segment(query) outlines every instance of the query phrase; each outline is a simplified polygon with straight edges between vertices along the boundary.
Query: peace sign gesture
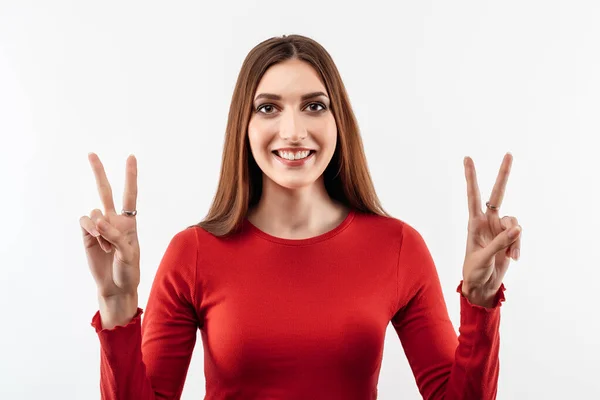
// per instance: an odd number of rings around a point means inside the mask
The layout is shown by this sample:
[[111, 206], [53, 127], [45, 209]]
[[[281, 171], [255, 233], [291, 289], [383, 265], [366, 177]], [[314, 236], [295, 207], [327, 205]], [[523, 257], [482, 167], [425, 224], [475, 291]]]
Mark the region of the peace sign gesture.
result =
[[137, 296], [137, 290], [140, 280], [140, 272], [139, 268], [140, 254], [137, 232], [135, 213], [137, 197], [137, 161], [133, 155], [129, 156], [126, 163], [126, 172], [125, 191], [123, 197], [123, 206], [124, 210], [121, 215], [117, 214], [113, 201], [112, 190], [101, 162], [96, 154], [89, 153], [88, 158], [93, 170], [97, 186], [104, 209], [104, 213], [98, 209], [91, 211], [90, 215], [81, 217], [80, 222], [88, 264], [98, 288], [98, 296], [104, 299], [131, 296]]
[[499, 217], [499, 210], [504, 196], [505, 190], [513, 159], [511, 154], [507, 153], [504, 158], [489, 200], [486, 204], [486, 212], [482, 211], [481, 199], [473, 160], [469, 157], [465, 157], [464, 162], [469, 211], [468, 232], [465, 260], [463, 266], [463, 278], [462, 293], [474, 304], [490, 307], [496, 294], [500, 288], [510, 262], [510, 258], [517, 260], [520, 255], [520, 240], [521, 228], [515, 217], [509, 216]]

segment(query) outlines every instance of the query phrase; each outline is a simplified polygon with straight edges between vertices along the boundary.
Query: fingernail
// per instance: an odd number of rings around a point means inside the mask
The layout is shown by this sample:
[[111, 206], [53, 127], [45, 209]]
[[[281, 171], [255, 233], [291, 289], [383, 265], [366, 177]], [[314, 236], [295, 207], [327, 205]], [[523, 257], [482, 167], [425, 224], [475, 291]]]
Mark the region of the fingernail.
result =
[[520, 255], [520, 250], [518, 249], [513, 249], [512, 256], [512, 257], [515, 261], [519, 259]]
[[94, 237], [96, 237], [100, 236], [99, 232], [95, 229], [92, 229], [91, 231], [91, 235]]
[[521, 229], [521, 228], [517, 226], [517, 227], [511, 229], [508, 233], [508, 235], [510, 239], [514, 239], [519, 233]]

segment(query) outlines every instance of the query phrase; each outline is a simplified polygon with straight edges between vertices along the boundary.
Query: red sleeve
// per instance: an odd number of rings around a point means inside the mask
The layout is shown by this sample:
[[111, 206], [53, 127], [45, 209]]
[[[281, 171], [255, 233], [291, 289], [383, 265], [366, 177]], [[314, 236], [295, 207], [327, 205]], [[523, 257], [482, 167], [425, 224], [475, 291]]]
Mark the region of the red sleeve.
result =
[[171, 241], [161, 261], [152, 285], [143, 321], [141, 323], [141, 308], [126, 326], [117, 326], [112, 329], [102, 329], [99, 311], [94, 316], [91, 322], [99, 337], [101, 350], [101, 373], [100, 386], [102, 399], [180, 399], [195, 342], [199, 323], [195, 310], [195, 288], [197, 263], [197, 234], [193, 227], [178, 233]]
[[[399, 309], [392, 319], [392, 323], [400, 339], [420, 392], [424, 399], [465, 400], [487, 400], [496, 398], [499, 368], [499, 327], [501, 302], [505, 300], [503, 293], [505, 289], [503, 284], [498, 292], [494, 308], [486, 308], [473, 305], [461, 294], [460, 305], [460, 325], [458, 337], [450, 320], [442, 291], [438, 274], [430, 253], [421, 235], [409, 225], [405, 223], [399, 257]], [[462, 280], [457, 289], [460, 294], [462, 285]]]

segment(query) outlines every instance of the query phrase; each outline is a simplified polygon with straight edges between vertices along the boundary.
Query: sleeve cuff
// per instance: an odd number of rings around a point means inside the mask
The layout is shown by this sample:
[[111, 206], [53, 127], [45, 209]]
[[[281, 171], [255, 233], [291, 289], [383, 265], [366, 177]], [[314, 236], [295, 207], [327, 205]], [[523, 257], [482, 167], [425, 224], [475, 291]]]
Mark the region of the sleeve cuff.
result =
[[502, 304], [506, 299], [504, 293], [506, 289], [503, 283], [501, 285], [496, 295], [493, 303], [494, 305], [493, 307], [489, 308], [477, 305], [470, 303], [468, 299], [463, 295], [462, 290], [463, 280], [461, 280], [458, 286], [456, 291], [460, 294], [461, 299], [461, 303], [469, 307], [486, 311], [491, 312], [500, 308]]
[[505, 288], [503, 284], [500, 287], [493, 302], [494, 306], [490, 308], [472, 304], [468, 300], [462, 293], [462, 280], [457, 289], [457, 292], [461, 293], [460, 300], [460, 326], [459, 331], [460, 333], [459, 340], [472, 346], [483, 348], [492, 348], [494, 344], [498, 339], [500, 319], [500, 307], [505, 299], [504, 294]]
[[141, 315], [143, 311], [139, 306], [132, 320], [125, 325], [118, 325], [110, 329], [102, 328], [100, 314], [98, 310], [92, 320], [92, 324], [98, 336], [102, 353], [106, 358], [109, 364], [114, 366], [121, 365], [129, 365], [132, 359], [136, 359], [141, 356], [140, 350], [141, 340]]
[[91, 326], [95, 328], [96, 333], [102, 333], [114, 331], [119, 330], [127, 330], [136, 325], [140, 322], [141, 318], [141, 314], [143, 313], [143, 309], [138, 307], [136, 312], [130, 322], [125, 325], [118, 325], [111, 329], [102, 328], [102, 326], [99, 309], [94, 315], [91, 322]]

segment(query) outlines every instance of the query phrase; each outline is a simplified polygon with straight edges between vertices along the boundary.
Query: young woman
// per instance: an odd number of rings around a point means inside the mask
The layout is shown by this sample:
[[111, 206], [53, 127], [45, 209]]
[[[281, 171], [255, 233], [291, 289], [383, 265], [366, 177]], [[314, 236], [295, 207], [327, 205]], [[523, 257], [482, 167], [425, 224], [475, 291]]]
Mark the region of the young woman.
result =
[[207, 399], [376, 399], [386, 326], [393, 323], [424, 399], [494, 399], [497, 391], [500, 306], [504, 299], [502, 282], [511, 258], [519, 258], [520, 228], [515, 218], [498, 216], [513, 157], [506, 154], [485, 214], [482, 210], [473, 162], [465, 157], [469, 212], [468, 234], [462, 280], [457, 289], [461, 297], [460, 337], [456, 334], [449, 318], [435, 266], [424, 240], [412, 226], [383, 212], [371, 182], [357, 124], [337, 68], [326, 50], [309, 38], [296, 35], [268, 39], [252, 49], [244, 62], [234, 91], [228, 120], [219, 187], [206, 219], [177, 233], [168, 246], [154, 280], [142, 324], [137, 289], [140, 280], [139, 249], [136, 228], [136, 158], [128, 157], [123, 210], [117, 214], [104, 168], [95, 153], [89, 155], [104, 208], [80, 219], [88, 263], [98, 287], [99, 309], [92, 321], [101, 343], [101, 392], [104, 399], [177, 399], [181, 395], [198, 328], [203, 341]]

